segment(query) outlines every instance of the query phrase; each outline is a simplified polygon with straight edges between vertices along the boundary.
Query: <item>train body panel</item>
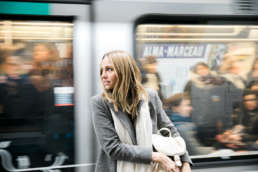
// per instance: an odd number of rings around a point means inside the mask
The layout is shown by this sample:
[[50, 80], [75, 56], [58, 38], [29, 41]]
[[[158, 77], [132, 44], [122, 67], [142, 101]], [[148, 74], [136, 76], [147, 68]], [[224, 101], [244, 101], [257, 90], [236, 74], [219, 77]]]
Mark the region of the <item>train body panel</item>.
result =
[[[160, 14], [175, 15], [179, 14], [186, 15], [227, 15], [238, 14], [234, 10], [234, 5], [233, 1], [229, 0], [223, 1], [205, 1], [207, 2], [196, 0], [198, 1], [176, 1], [178, 0], [170, 1], [140, 1], [136, 0], [130, 1], [118, 1], [114, 0], [108, 1], [102, 0], [104, 1], [94, 1], [93, 3], [95, 14], [95, 22], [129, 22], [133, 23], [136, 19], [143, 15], [150, 14]], [[116, 14], [119, 13], [119, 15]]]

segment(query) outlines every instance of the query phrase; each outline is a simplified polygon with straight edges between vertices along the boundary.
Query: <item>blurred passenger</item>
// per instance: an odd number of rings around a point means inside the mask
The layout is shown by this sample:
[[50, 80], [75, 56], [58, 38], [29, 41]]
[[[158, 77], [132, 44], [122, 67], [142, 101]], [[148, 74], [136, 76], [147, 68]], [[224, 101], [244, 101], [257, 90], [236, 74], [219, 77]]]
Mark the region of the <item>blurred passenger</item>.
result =
[[185, 93], [178, 93], [164, 100], [164, 102], [171, 112], [168, 115], [171, 121], [174, 122], [175, 126], [177, 126], [181, 125], [181, 121], [182, 123], [187, 122], [192, 122], [191, 115], [192, 109], [190, 97]]
[[190, 95], [193, 108], [192, 115], [192, 121], [196, 124], [197, 128], [197, 135], [200, 141], [205, 145], [210, 146], [214, 144], [214, 140], [216, 135], [227, 129], [232, 127], [232, 123], [233, 103], [232, 96], [230, 91], [230, 83], [226, 82], [223, 78], [210, 71], [210, 70], [207, 64], [203, 62], [200, 62], [195, 65], [191, 74], [191, 80], [186, 84], [185, 91]]
[[257, 91], [247, 90], [245, 90], [243, 94], [243, 104], [241, 113], [239, 115], [239, 120], [240, 118], [238, 125], [235, 125], [232, 130], [228, 130], [222, 134], [217, 136], [217, 140], [222, 143], [226, 146], [233, 149], [239, 149], [241, 150], [246, 149], [251, 150], [253, 149], [258, 150], [258, 146], [256, 143], [258, 139], [258, 118]]
[[[56, 104], [57, 100], [63, 99], [66, 100], [65, 94], [62, 98], [54, 93], [54, 89], [58, 87], [64, 87], [73, 86], [72, 75], [73, 74], [72, 67], [72, 57], [69, 57], [69, 60], [60, 58], [58, 50], [54, 43], [36, 43], [33, 48], [33, 68], [30, 73], [30, 78], [37, 89], [40, 95], [40, 99], [41, 103], [40, 110], [44, 112], [45, 116], [45, 121], [44, 121], [47, 144], [45, 146], [46, 151], [48, 151], [49, 155], [54, 156], [61, 152], [65, 154], [68, 158], [69, 163], [73, 163], [74, 157], [74, 112], [73, 106], [68, 106], [64, 104]], [[71, 55], [71, 51], [67, 50], [69, 54], [66, 55]]]
[[34, 45], [33, 50], [33, 68], [30, 73], [31, 80], [39, 91], [43, 91], [49, 89], [54, 82], [55, 82], [56, 76], [56, 62], [59, 57], [57, 49], [54, 44], [48, 43], [39, 43]]
[[229, 43], [227, 52], [224, 56], [223, 60], [221, 64], [220, 71], [219, 71], [222, 76], [235, 85], [235, 87], [242, 90], [246, 88], [247, 81], [248, 77], [248, 74], [250, 71], [255, 58], [255, 53], [256, 45], [252, 43], [238, 42], [236, 43]]
[[4, 68], [3, 70], [4, 66], [4, 63], [6, 59], [6, 57], [11, 56], [13, 52], [11, 50], [5, 49], [2, 47], [0, 49], [0, 74], [3, 74], [4, 72]]
[[[244, 78], [240, 75], [241, 73], [241, 62], [244, 57], [240, 56], [239, 56], [236, 58], [230, 57], [230, 55], [228, 55], [224, 57], [221, 67], [220, 72], [222, 76], [234, 84], [237, 88], [242, 89], [244, 89], [246, 86], [246, 82]], [[226, 69], [222, 70], [222, 69], [225, 63], [226, 64], [228, 65]]]
[[164, 100], [164, 104], [168, 107], [169, 107], [170, 113], [168, 110], [167, 113], [171, 120], [179, 131], [182, 137], [185, 139], [188, 150], [190, 155], [203, 155], [211, 153], [214, 150], [210, 147], [204, 147], [199, 141], [196, 137], [196, 127], [194, 123], [192, 121], [191, 115], [192, 109], [190, 97], [185, 93], [178, 93]]
[[54, 72], [55, 62], [57, 58], [57, 55], [55, 45], [50, 43], [38, 43], [33, 46], [32, 53], [33, 62], [32, 63], [32, 68], [29, 74], [30, 78], [32, 82], [36, 88], [40, 96], [39, 95], [40, 101], [40, 106], [39, 108], [42, 113], [44, 113], [45, 117], [44, 123], [46, 132], [48, 134], [50, 129], [48, 125], [49, 121], [48, 119], [55, 114], [54, 113], [54, 99], [53, 86], [53, 82], [55, 77], [53, 77]]
[[55, 61], [59, 56], [58, 51], [55, 45], [56, 44], [50, 43], [38, 43], [34, 45], [33, 50], [33, 55], [35, 62], [42, 62]]
[[[248, 149], [252, 149], [253, 146], [258, 139], [258, 106], [257, 101], [258, 103], [258, 98], [257, 91], [247, 90], [246, 90], [243, 95], [243, 106], [244, 104], [242, 121], [241, 123], [244, 127], [244, 133], [241, 138], [242, 141], [248, 145]], [[256, 145], [256, 150], [258, 150], [257, 147]]]
[[31, 81], [37, 90], [39, 95], [40, 102], [40, 106], [39, 108], [41, 112], [45, 114], [45, 118], [47, 118], [52, 115], [48, 114], [53, 114], [54, 102], [53, 84], [52, 84], [54, 80], [53, 74], [54, 74], [53, 70], [54, 66], [57, 56], [54, 50], [55, 50], [54, 44], [46, 43], [38, 43], [33, 46], [32, 59], [33, 59], [32, 63], [32, 67], [29, 73], [29, 76]]
[[23, 73], [23, 67], [22, 69], [23, 63], [20, 56], [7, 56], [3, 62], [3, 73], [1, 77], [0, 90], [0, 95], [1, 103], [3, 106], [3, 112], [7, 118], [12, 119], [33, 119], [38, 117], [39, 113], [38, 108], [39, 104], [38, 99], [38, 95], [36, 89], [30, 81], [28, 75]]
[[161, 80], [157, 70], [157, 60], [155, 56], [148, 56], [143, 58], [142, 58], [141, 62], [142, 70], [142, 83], [144, 87], [153, 89], [157, 91], [159, 96], [161, 99], [162, 100], [163, 98], [161, 90], [161, 88], [160, 84]]

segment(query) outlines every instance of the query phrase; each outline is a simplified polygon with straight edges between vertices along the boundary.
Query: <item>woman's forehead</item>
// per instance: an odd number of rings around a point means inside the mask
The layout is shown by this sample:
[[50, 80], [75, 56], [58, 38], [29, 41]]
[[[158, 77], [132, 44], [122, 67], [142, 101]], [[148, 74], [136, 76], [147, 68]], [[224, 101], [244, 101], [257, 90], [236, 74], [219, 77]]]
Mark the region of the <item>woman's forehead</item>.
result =
[[106, 57], [102, 60], [101, 65], [102, 66], [113, 66], [113, 64], [111, 60], [108, 58]]

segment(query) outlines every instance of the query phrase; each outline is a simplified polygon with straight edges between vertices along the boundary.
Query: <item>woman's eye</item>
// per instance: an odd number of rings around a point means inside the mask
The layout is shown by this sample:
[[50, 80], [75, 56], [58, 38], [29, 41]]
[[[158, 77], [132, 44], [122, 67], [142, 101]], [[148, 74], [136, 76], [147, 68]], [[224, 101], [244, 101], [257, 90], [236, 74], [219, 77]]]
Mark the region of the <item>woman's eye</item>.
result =
[[113, 71], [113, 69], [111, 68], [107, 68], [107, 71]]

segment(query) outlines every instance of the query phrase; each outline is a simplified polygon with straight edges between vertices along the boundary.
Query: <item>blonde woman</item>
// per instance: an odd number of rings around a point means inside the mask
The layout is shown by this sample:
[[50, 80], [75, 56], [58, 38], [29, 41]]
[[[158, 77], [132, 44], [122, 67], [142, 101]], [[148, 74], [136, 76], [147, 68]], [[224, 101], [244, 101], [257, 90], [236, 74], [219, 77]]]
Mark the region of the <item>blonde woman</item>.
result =
[[95, 96], [91, 99], [91, 106], [93, 118], [94, 129], [101, 147], [96, 166], [95, 172], [152, 172], [152, 163], [158, 163], [168, 172], [190, 172], [191, 170], [190, 165], [191, 161], [187, 153], [181, 157], [183, 164], [182, 168], [177, 167], [174, 162], [164, 154], [152, 151], [152, 133], [156, 133], [158, 129], [165, 127], [169, 128], [174, 136], [179, 135], [173, 124], [170, 121], [162, 108], [161, 102], [156, 92], [151, 90], [145, 90], [141, 84], [141, 79], [139, 70], [134, 59], [124, 51], [113, 51], [104, 55], [100, 67], [100, 75], [103, 87], [103, 94]]

